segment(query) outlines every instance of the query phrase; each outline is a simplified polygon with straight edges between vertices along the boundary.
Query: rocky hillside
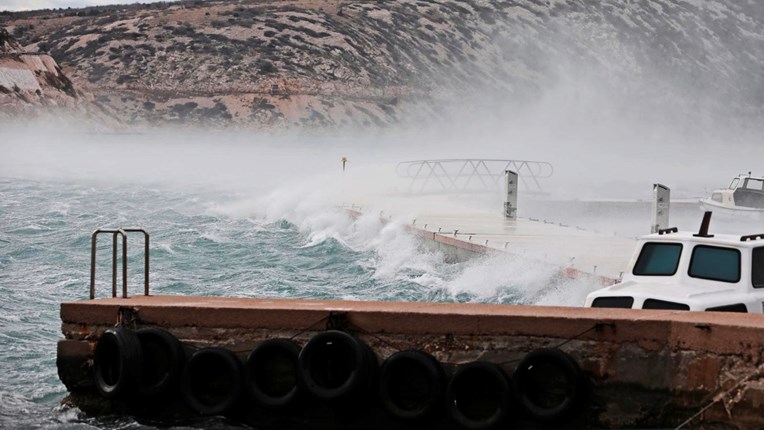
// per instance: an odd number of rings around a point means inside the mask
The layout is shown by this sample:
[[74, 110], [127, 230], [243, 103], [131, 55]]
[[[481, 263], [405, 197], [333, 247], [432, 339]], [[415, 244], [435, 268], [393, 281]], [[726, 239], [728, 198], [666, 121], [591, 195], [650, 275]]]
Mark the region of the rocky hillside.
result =
[[10, 30], [28, 52], [49, 53], [62, 64], [76, 86], [94, 95], [96, 102], [114, 111], [132, 125], [186, 122], [273, 128], [331, 126], [384, 127], [393, 124], [416, 124], [429, 119], [444, 119], [466, 107], [518, 109], [542, 99], [551, 88], [568, 88], [569, 97], [577, 99], [581, 86], [609, 96], [628, 115], [665, 117], [669, 114], [693, 122], [699, 115], [762, 118], [763, 108], [763, 3], [758, 0], [725, 1], [721, 0], [592, 1], [588, 0], [407, 0], [393, 1], [273, 0], [191, 1], [0, 14], [0, 25]]
[[29, 53], [5, 30], [0, 27], [0, 119], [9, 119], [15, 121], [32, 120], [45, 113], [48, 119], [58, 118], [66, 121], [75, 117], [96, 123], [97, 127], [112, 129], [121, 126], [120, 122], [93, 103], [93, 99], [86, 94], [78, 91], [53, 58], [43, 53]]
[[[44, 105], [51, 104], [75, 104], [78, 96], [70, 80], [65, 76], [56, 62], [49, 55], [39, 54], [27, 54], [22, 46], [5, 30], [0, 28], [0, 106]], [[7, 112], [7, 109], [0, 109], [0, 112]]]

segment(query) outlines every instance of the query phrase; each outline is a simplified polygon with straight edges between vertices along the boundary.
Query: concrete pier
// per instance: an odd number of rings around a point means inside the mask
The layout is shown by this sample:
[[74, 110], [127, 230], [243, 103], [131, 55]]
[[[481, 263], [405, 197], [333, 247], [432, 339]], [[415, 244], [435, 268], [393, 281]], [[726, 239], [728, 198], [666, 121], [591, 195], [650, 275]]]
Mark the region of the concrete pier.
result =
[[[460, 364], [477, 360], [498, 363], [511, 375], [519, 360], [534, 349], [556, 347], [572, 356], [582, 370], [591, 389], [581, 411], [566, 426], [570, 428], [674, 428], [689, 419], [684, 428], [763, 428], [763, 316], [747, 314], [515, 306], [501, 305], [295, 300], [173, 296], [137, 296], [62, 303], [61, 312], [63, 339], [59, 342], [57, 362], [60, 377], [71, 393], [69, 401], [89, 412], [120, 411], [120, 405], [99, 398], [92, 380], [93, 347], [103, 332], [119, 321], [126, 328], [160, 327], [175, 335], [189, 352], [204, 346], [220, 346], [235, 352], [242, 360], [258, 342], [276, 337], [291, 338], [302, 346], [314, 335], [329, 328], [345, 330], [369, 344], [380, 362], [396, 351], [415, 348], [429, 353], [442, 362], [449, 374]], [[372, 409], [344, 425], [350, 428], [410, 428], [390, 420], [378, 410]], [[289, 418], [291, 425], [306, 428], [333, 428], [331, 414], [314, 412], [306, 417], [297, 412]], [[245, 407], [234, 417], [255, 426], [268, 426], [273, 418], [268, 412], [251, 415]], [[511, 419], [511, 424], [525, 428], [547, 428], [526, 422], [519, 416]], [[174, 417], [188, 413], [179, 405]], [[446, 421], [436, 428], [454, 428]]]
[[[601, 285], [610, 285], [616, 283], [627, 268], [636, 246], [636, 240], [581, 229], [571, 226], [530, 218], [509, 219], [500, 213], [477, 212], [466, 215], [432, 214], [421, 212], [408, 224], [404, 224], [405, 228], [417, 236], [425, 239], [425, 245], [439, 250], [452, 259], [461, 260], [479, 255], [499, 252], [559, 267], [563, 275], [573, 278], [586, 277]], [[362, 217], [364, 212], [355, 208], [346, 208], [347, 213], [354, 218]], [[383, 217], [382, 222], [389, 221]]]
[[[733, 313], [441, 303], [420, 303], [266, 299], [183, 296], [150, 296], [147, 286], [144, 296], [66, 302], [61, 305], [63, 339], [58, 343], [57, 364], [60, 378], [70, 392], [67, 402], [90, 414], [128, 414], [153, 423], [181, 424], [210, 411], [198, 406], [233, 381], [241, 387], [223, 391], [228, 406], [215, 412], [256, 428], [289, 428], [446, 429], [503, 427], [462, 425], [454, 408], [469, 402], [481, 410], [504, 404], [501, 424], [510, 428], [703, 428], [746, 429], [763, 427], [763, 316]], [[427, 244], [456, 259], [498, 252], [558, 267], [566, 277], [585, 277], [597, 284], [614, 284], [628, 265], [636, 241], [528, 218], [506, 218], [503, 213], [419, 214], [402, 226]], [[376, 367], [406, 353], [427, 357], [448, 389], [409, 385], [425, 374], [414, 372], [401, 375], [393, 392], [381, 388], [391, 381]], [[286, 368], [296, 369], [286, 378], [302, 395], [289, 409], [272, 408], [240, 385], [253, 384], [253, 374], [269, 374], [282, 379]], [[121, 397], [109, 394], [109, 384], [163, 373], [170, 362], [176, 362], [177, 387], [148, 402], [129, 398], [133, 390], [125, 387]], [[426, 391], [440, 393], [427, 424], [394, 418], [383, 393], [395, 392], [406, 403]], [[345, 373], [366, 375], [341, 401], [323, 394], [345, 384], [331, 385], [324, 391], [311, 391], [314, 372], [319, 380], [330, 381]], [[291, 361], [251, 366], [250, 357], [267, 345], [289, 344]], [[457, 384], [466, 369], [493, 369], [495, 380]], [[171, 354], [157, 357], [158, 346], [138, 339], [147, 332], [172, 341]], [[567, 403], [574, 406], [550, 422], [544, 414]], [[501, 387], [478, 402], [470, 400], [493, 384]], [[531, 396], [554, 406], [534, 413]], [[468, 385], [479, 390], [453, 396], [452, 387]], [[359, 208], [344, 208], [352, 218], [366, 216]], [[558, 361], [529, 363], [528, 359], [541, 356]], [[341, 366], [364, 363], [355, 370], [337, 370]], [[343, 350], [355, 350], [355, 356], [331, 355]], [[382, 223], [394, 219], [379, 213]], [[314, 352], [325, 347], [334, 352]]]

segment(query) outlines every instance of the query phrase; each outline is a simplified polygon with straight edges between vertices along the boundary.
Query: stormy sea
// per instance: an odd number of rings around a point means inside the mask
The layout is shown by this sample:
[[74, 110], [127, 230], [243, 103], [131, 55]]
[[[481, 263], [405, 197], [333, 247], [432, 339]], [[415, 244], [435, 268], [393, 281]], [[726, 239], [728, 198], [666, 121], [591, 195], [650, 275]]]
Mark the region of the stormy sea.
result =
[[[278, 193], [252, 200], [249, 196], [212, 187], [181, 187], [160, 183], [137, 183], [126, 180], [106, 182], [90, 179], [14, 178], [0, 177], [0, 346], [0, 428], [145, 428], [130, 417], [90, 417], [59, 405], [67, 393], [56, 372], [56, 343], [62, 337], [59, 310], [60, 302], [88, 299], [91, 234], [98, 227], [144, 227], [151, 235], [151, 293], [159, 295], [186, 295], [363, 300], [510, 303], [580, 305], [592, 285], [558, 279], [553, 269], [520, 264], [506, 257], [484, 257], [465, 262], [447, 262], [443, 255], [425, 250], [397, 224], [382, 225], [376, 215], [353, 220], [330, 202], [305, 204], [297, 197], [277, 198]], [[97, 297], [110, 295], [111, 240], [101, 237], [98, 246]], [[132, 295], [143, 292], [141, 238], [129, 238], [129, 289]], [[200, 421], [198, 427], [229, 426], [224, 420]]]

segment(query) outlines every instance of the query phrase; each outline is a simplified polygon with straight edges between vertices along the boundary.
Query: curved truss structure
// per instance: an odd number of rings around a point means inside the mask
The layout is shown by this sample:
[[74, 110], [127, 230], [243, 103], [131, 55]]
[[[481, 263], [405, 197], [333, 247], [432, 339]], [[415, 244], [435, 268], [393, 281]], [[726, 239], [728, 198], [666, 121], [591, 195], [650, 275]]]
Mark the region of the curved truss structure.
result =
[[434, 160], [425, 160], [405, 161], [398, 164], [396, 170], [399, 177], [408, 178], [410, 182], [407, 191], [411, 193], [489, 192], [503, 190], [504, 184], [503, 179], [505, 170], [510, 170], [518, 174], [520, 184], [523, 190], [530, 193], [545, 193], [539, 179], [550, 178], [553, 173], [553, 167], [549, 162], [520, 160], [476, 159], [438, 159]]

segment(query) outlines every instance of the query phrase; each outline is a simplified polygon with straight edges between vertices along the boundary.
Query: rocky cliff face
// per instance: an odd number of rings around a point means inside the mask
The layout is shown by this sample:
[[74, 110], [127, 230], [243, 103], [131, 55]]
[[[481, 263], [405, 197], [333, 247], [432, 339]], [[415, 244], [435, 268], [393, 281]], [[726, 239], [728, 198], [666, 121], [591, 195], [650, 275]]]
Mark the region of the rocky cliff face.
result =
[[53, 118], [70, 119], [75, 116], [81, 119], [87, 119], [102, 128], [111, 128], [118, 127], [120, 122], [92, 103], [93, 99], [83, 92], [78, 92], [71, 81], [63, 72], [61, 68], [51, 56], [43, 53], [29, 53], [4, 29], [0, 28], [0, 119], [8, 119], [19, 121], [35, 119], [40, 115], [52, 115]]
[[130, 123], [198, 122], [259, 127], [384, 126], [448, 118], [466, 106], [486, 107], [488, 111], [520, 108], [544, 99], [550, 88], [566, 88], [564, 98], [577, 101], [584, 86], [609, 97], [628, 115], [665, 117], [668, 113], [694, 123], [699, 115], [761, 118], [763, 101], [763, 4], [755, 0], [734, 2], [685, 0], [630, 1], [544, 0], [405, 0], [390, 2], [320, 0], [222, 1], [214, 0], [6, 14], [0, 20], [31, 51], [49, 53], [63, 64], [77, 87], [93, 93], [96, 101], [117, 112]]
[[31, 54], [26, 53], [21, 45], [4, 29], [0, 29], [0, 92], [3, 104], [12, 104], [16, 99], [28, 104], [65, 103], [72, 102], [77, 99], [77, 94], [70, 80], [65, 76], [56, 62], [48, 55], [35, 53]]

